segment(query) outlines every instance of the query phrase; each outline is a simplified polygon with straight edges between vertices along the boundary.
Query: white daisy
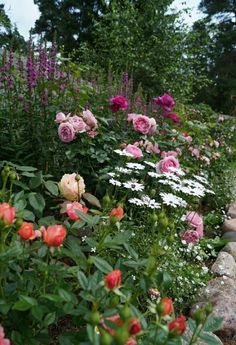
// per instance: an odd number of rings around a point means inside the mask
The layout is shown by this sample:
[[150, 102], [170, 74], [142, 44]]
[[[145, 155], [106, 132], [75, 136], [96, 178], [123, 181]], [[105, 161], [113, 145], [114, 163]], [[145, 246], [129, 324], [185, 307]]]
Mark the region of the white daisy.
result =
[[152, 199], [148, 196], [146, 195], [142, 197], [142, 202], [143, 200], [144, 205], [152, 209], [156, 209], [161, 208], [161, 204], [156, 202], [156, 200], [154, 199]]
[[113, 151], [121, 156], [133, 157], [133, 155], [124, 150], [117, 149], [115, 150]]
[[134, 204], [138, 206], [144, 206], [144, 202], [140, 199], [136, 198], [132, 198], [128, 200], [129, 203]]
[[138, 181], [134, 179], [131, 179], [131, 181], [123, 183], [123, 186], [128, 189], [131, 189], [133, 191], [143, 191], [144, 189], [144, 185], [140, 183], [136, 182]]
[[161, 176], [160, 175], [154, 172], [148, 172], [148, 174], [149, 176], [157, 178]]
[[205, 177], [196, 175], [193, 175], [194, 178], [199, 181], [205, 184], [208, 184], [209, 183], [207, 179]]
[[120, 186], [123, 184], [121, 182], [112, 178], [112, 179], [109, 180], [109, 183], [113, 185], [121, 187]]
[[112, 172], [109, 172], [106, 174], [112, 177], [115, 177], [116, 175], [116, 174]]
[[153, 163], [148, 161], [144, 161], [144, 163], [154, 168], [156, 168], [156, 165]]
[[141, 164], [137, 163], [126, 163], [126, 166], [130, 169], [144, 170], [145, 168], [145, 166]]
[[115, 169], [121, 173], [127, 174], [131, 174], [132, 172], [132, 170], [130, 169], [125, 168], [121, 167], [116, 167]]
[[178, 206], [185, 207], [187, 206], [187, 202], [181, 198], [173, 194], [169, 193], [160, 193], [160, 195], [162, 199], [164, 204], [171, 206], [175, 208]]

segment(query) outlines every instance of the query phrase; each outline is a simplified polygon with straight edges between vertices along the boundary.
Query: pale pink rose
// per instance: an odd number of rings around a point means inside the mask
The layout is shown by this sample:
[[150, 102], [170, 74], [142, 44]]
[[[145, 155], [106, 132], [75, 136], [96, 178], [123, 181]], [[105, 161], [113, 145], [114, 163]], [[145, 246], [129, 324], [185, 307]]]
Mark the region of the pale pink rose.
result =
[[204, 225], [202, 224], [204, 223], [200, 224], [196, 227], [196, 232], [198, 233], [199, 237], [199, 238], [203, 237]]
[[151, 123], [150, 118], [144, 115], [139, 115], [133, 119], [133, 124], [134, 130], [140, 133], [144, 134], [148, 134], [150, 130], [152, 124]]
[[196, 227], [203, 223], [202, 217], [196, 212], [194, 211], [190, 211], [186, 214], [185, 218], [185, 222], [186, 220], [191, 226]]
[[156, 134], [157, 132], [157, 127], [156, 120], [154, 118], [150, 118], [151, 127], [148, 133], [148, 135], [152, 136]]
[[73, 125], [67, 122], [65, 123], [62, 122], [59, 126], [58, 129], [58, 133], [60, 140], [67, 143], [73, 141], [75, 138], [75, 131]]
[[75, 173], [71, 174], [64, 174], [62, 178], [58, 185], [61, 193], [66, 199], [71, 201], [78, 200], [80, 199], [82, 195], [85, 191], [85, 186], [83, 177]]
[[190, 147], [191, 155], [196, 157], [197, 158], [201, 157], [200, 156], [200, 150], [196, 148], [191, 148]]
[[83, 111], [82, 115], [84, 122], [88, 125], [89, 129], [90, 130], [94, 130], [98, 128], [98, 123], [95, 117], [90, 110], [87, 110]]
[[132, 156], [136, 159], [140, 159], [143, 155], [141, 149], [134, 145], [128, 144], [126, 148], [125, 147], [125, 151], [131, 154], [132, 154]]
[[185, 136], [185, 140], [190, 143], [191, 141], [192, 143], [192, 139], [193, 140], [191, 136], [187, 135], [189, 136]]
[[218, 141], [214, 140], [213, 142], [215, 147], [217, 148], [221, 145], [220, 144]]
[[218, 122], [224, 122], [225, 119], [223, 115], [220, 115], [218, 118]]
[[200, 160], [204, 162], [208, 165], [210, 165], [210, 158], [209, 158], [205, 156], [201, 156], [200, 159]]
[[178, 152], [174, 151], [162, 151], [161, 153], [161, 157], [164, 158], [170, 156], [177, 157], [178, 156]]
[[88, 131], [87, 134], [89, 137], [94, 138], [96, 135], [97, 137], [98, 132], [91, 130], [92, 131]]
[[190, 243], [194, 244], [198, 242], [200, 238], [200, 237], [197, 231], [193, 230], [188, 230], [186, 231], [182, 234], [181, 239], [186, 241], [189, 244]]
[[0, 345], [9, 345], [11, 344], [9, 339], [5, 338], [5, 333], [3, 328], [0, 324]]
[[176, 148], [176, 151], [179, 156], [182, 155], [182, 149], [180, 148]]
[[56, 123], [60, 123], [66, 120], [67, 119], [66, 115], [62, 112], [60, 112], [56, 114], [56, 118], [55, 121]]
[[73, 127], [76, 133], [82, 133], [86, 131], [86, 124], [82, 118], [76, 115], [74, 116], [69, 118], [69, 123], [72, 124]]
[[173, 156], [168, 156], [163, 159], [156, 164], [156, 169], [157, 173], [164, 173], [173, 172], [173, 169], [178, 169], [179, 167], [179, 161]]
[[147, 153], [151, 153], [156, 154], [160, 153], [160, 151], [159, 147], [157, 143], [153, 144], [151, 142], [147, 141], [145, 143], [145, 148]]
[[129, 122], [133, 121], [136, 117], [141, 115], [142, 114], [129, 113], [127, 116], [127, 121]]
[[84, 213], [86, 213], [88, 212], [88, 208], [84, 206], [78, 202], [72, 202], [74, 203], [67, 204], [67, 210], [66, 210], [68, 217], [72, 220], [77, 220], [81, 219], [78, 214], [74, 211], [78, 210]]

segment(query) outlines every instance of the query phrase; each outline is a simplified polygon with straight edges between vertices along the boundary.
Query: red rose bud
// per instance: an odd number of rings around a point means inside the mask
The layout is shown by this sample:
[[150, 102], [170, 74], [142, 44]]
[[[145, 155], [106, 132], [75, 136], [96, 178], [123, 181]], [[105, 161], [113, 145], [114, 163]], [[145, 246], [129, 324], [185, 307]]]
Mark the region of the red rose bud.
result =
[[7, 203], [4, 203], [0, 204], [0, 217], [6, 225], [9, 225], [13, 223], [15, 216], [15, 212], [17, 210], [13, 207], [12, 207]]
[[173, 304], [172, 299], [165, 297], [161, 300], [161, 303], [163, 307], [162, 316], [171, 315], [173, 312]]
[[141, 328], [140, 321], [138, 319], [134, 319], [130, 321], [129, 333], [132, 335], [138, 334], [141, 330]]
[[186, 317], [182, 315], [181, 315], [169, 323], [168, 327], [170, 332], [171, 331], [172, 331], [179, 335], [183, 334], [186, 328]]
[[35, 238], [35, 234], [34, 227], [32, 223], [24, 222], [23, 223], [20, 227], [18, 231], [18, 233], [20, 236], [22, 240], [31, 240]]
[[121, 278], [122, 272], [119, 270], [113, 270], [113, 271], [106, 275], [104, 279], [106, 285], [108, 289], [112, 289], [117, 288], [121, 285]]
[[118, 314], [115, 314], [115, 315], [108, 317], [107, 317], [104, 319], [102, 319], [100, 324], [102, 328], [110, 334], [113, 335], [115, 334], [115, 328], [113, 328], [112, 328], [106, 324], [106, 321], [109, 321], [109, 323], [113, 323], [114, 325], [114, 327], [116, 326], [121, 327], [123, 323], [123, 322]]
[[43, 231], [43, 239], [45, 244], [51, 247], [57, 247], [62, 245], [67, 233], [65, 228], [61, 225], [52, 225], [47, 228], [47, 231], [45, 228]]
[[110, 218], [117, 217], [119, 221], [123, 218], [124, 212], [123, 208], [119, 206], [120, 207], [114, 208], [113, 208], [110, 214]]

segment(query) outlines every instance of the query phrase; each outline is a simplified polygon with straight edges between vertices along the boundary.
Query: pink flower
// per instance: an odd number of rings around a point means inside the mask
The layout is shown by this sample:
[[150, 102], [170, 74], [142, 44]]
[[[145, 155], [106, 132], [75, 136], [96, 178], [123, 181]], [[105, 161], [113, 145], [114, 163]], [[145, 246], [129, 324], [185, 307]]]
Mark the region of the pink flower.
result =
[[127, 100], [122, 96], [118, 95], [117, 96], [110, 98], [109, 103], [110, 101], [110, 109], [114, 112], [118, 112], [120, 110], [126, 110], [128, 108], [128, 104]]
[[2, 219], [5, 224], [9, 225], [13, 223], [15, 216], [16, 209], [8, 204], [9, 203], [3, 203], [1, 204], [0, 205], [0, 219]]
[[56, 117], [55, 122], [57, 123], [61, 123], [67, 119], [66, 115], [62, 112], [60, 112], [56, 114]]
[[75, 138], [75, 131], [73, 125], [67, 122], [68, 123], [62, 123], [59, 125], [58, 132], [59, 137], [61, 141], [66, 142], [70, 142], [74, 140]]
[[136, 117], [141, 115], [142, 114], [129, 113], [127, 116], [127, 121], [129, 122], [133, 121]]
[[86, 131], [86, 124], [82, 118], [76, 115], [74, 116], [69, 118], [69, 122], [73, 127], [76, 133], [82, 133]]
[[173, 156], [167, 156], [156, 164], [156, 169], [157, 173], [162, 173], [173, 172], [173, 168], [176, 169], [180, 168], [179, 167], [179, 161]]
[[140, 133], [144, 134], [148, 134], [150, 130], [152, 125], [149, 117], [148, 117], [144, 115], [136, 115], [138, 116], [133, 119], [133, 124], [134, 130]]
[[160, 151], [159, 147], [157, 143], [153, 144], [149, 141], [145, 141], [145, 144], [144, 145], [147, 153], [151, 153], [158, 154]]
[[80, 218], [75, 211], [78, 210], [84, 213], [86, 213], [88, 212], [88, 208], [83, 206], [83, 205], [78, 202], [72, 202], [74, 203], [67, 204], [66, 209], [67, 207], [67, 213], [68, 217], [72, 220], [79, 220]]
[[141, 149], [139, 148], [135, 145], [128, 144], [126, 148], [125, 147], [125, 151], [133, 155], [134, 158], [137, 159], [141, 158], [143, 155]]
[[149, 135], [153, 136], [154, 135], [157, 133], [157, 127], [156, 120], [154, 118], [150, 118], [150, 120], [151, 126], [149, 131], [148, 134]]
[[183, 134], [182, 132], [182, 135], [186, 141], [190, 143], [190, 141], [191, 143], [193, 139], [192, 138], [188, 133], [184, 132]]
[[164, 117], [167, 118], [171, 119], [173, 123], [178, 124], [180, 123], [180, 119], [178, 115], [174, 113], [166, 113], [165, 112]]
[[169, 94], [165, 93], [163, 95], [153, 99], [155, 103], [162, 106], [164, 110], [169, 111], [172, 109], [175, 104], [175, 102], [174, 100]]
[[174, 151], [162, 151], [161, 153], [161, 157], [164, 158], [170, 156], [177, 157], [178, 156], [178, 152]]
[[67, 233], [67, 232], [64, 226], [60, 225], [52, 225], [45, 229], [44, 227], [43, 232], [43, 240], [45, 244], [51, 247], [58, 247], [62, 245]]
[[3, 328], [0, 324], [0, 345], [10, 345], [10, 340], [6, 338], [5, 337], [5, 333]]
[[196, 157], [197, 158], [201, 157], [200, 156], [200, 150], [196, 148], [190, 148], [189, 150], [191, 151], [191, 155]]
[[218, 118], [218, 122], [224, 122], [225, 119], [223, 115], [220, 115]]
[[61, 194], [68, 200], [72, 201], [79, 200], [81, 197], [84, 192], [85, 194], [85, 185], [83, 177], [78, 174], [74, 173], [72, 174], [64, 174], [61, 180], [58, 185]]
[[89, 128], [89, 130], [94, 130], [98, 128], [98, 123], [95, 117], [90, 110], [86, 109], [88, 110], [83, 111], [82, 116], [85, 123], [86, 123]]
[[97, 137], [98, 132], [91, 130], [92, 131], [88, 131], [87, 134], [89, 137], [94, 138], [96, 135]]
[[200, 238], [200, 236], [198, 232], [194, 230], [188, 230], [184, 232], [182, 236], [181, 235], [182, 240], [185, 240], [189, 245], [189, 243], [193, 243], [194, 244], [198, 242]]
[[185, 217], [185, 221], [187, 221], [190, 227], [195, 229], [199, 236], [199, 238], [203, 237], [203, 232], [204, 228], [203, 221], [202, 217], [196, 212], [192, 211], [190, 212], [188, 212]]

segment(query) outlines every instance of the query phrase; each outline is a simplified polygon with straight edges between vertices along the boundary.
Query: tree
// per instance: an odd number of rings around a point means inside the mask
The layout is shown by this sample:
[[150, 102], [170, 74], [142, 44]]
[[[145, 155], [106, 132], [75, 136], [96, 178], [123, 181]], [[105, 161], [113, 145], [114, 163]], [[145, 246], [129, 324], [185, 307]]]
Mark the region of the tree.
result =
[[205, 59], [205, 67], [208, 71], [208, 75], [212, 82], [211, 88], [206, 90], [198, 95], [197, 99], [209, 103], [215, 110], [227, 113], [231, 113], [236, 115], [236, 42], [236, 0], [202, 0], [199, 7], [207, 16], [204, 22], [202, 21], [196, 23], [194, 27], [195, 32], [201, 33], [202, 37], [208, 32], [208, 42]]

